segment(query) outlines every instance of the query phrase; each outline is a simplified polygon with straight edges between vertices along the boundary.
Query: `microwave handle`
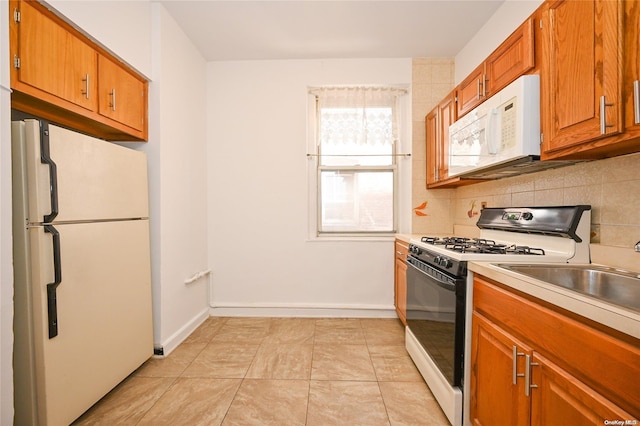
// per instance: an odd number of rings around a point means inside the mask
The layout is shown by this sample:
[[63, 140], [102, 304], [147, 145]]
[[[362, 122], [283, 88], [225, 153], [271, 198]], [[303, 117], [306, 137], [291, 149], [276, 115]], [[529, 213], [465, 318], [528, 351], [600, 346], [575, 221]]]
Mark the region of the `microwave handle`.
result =
[[491, 155], [495, 155], [498, 153], [499, 149], [501, 135], [500, 134], [500, 130], [497, 125], [499, 118], [500, 114], [499, 109], [493, 108], [489, 111], [486, 126], [486, 138], [488, 153]]

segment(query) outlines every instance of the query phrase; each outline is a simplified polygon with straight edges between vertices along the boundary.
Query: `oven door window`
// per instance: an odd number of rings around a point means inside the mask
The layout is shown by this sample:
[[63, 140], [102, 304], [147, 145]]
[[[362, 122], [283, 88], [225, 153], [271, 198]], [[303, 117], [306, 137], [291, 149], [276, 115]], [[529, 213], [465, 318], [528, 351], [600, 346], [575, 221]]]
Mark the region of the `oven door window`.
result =
[[460, 314], [464, 312], [463, 304], [456, 295], [455, 286], [464, 283], [463, 279], [454, 280], [449, 286], [445, 286], [440, 281], [443, 275], [435, 271], [436, 278], [408, 263], [407, 276], [407, 323], [410, 329], [443, 374], [452, 385], [460, 385], [461, 373], [462, 337], [464, 319]]

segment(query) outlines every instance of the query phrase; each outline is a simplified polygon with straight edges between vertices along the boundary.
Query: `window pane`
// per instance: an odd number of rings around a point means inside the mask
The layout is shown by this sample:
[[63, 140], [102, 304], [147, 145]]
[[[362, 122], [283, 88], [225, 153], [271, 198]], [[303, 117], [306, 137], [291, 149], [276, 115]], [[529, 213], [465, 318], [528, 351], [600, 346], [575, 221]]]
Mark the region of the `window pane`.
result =
[[393, 171], [369, 172], [347, 171], [321, 171], [321, 193], [320, 232], [350, 232], [393, 231]]

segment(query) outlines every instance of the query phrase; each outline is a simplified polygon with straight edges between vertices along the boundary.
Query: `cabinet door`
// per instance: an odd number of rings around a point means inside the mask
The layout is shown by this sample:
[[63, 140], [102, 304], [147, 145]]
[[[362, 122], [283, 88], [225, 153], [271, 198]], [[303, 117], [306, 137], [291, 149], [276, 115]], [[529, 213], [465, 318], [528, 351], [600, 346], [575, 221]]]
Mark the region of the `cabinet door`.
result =
[[464, 80], [460, 83], [456, 90], [457, 98], [457, 117], [459, 118], [470, 111], [476, 106], [485, 100], [486, 91], [485, 72], [484, 63], [478, 67]]
[[494, 51], [487, 59], [485, 63], [486, 79], [486, 96], [489, 97], [534, 67], [535, 63], [534, 52], [534, 32], [533, 28], [534, 18], [529, 18]]
[[426, 181], [427, 185], [438, 183], [439, 179], [438, 171], [439, 173], [439, 152], [438, 148], [439, 144], [438, 129], [439, 128], [438, 121], [438, 108], [436, 107], [425, 117], [426, 133], [426, 164], [427, 168], [426, 173]]
[[456, 119], [456, 113], [455, 92], [453, 92], [442, 100], [438, 106], [438, 115], [439, 137], [437, 143], [439, 150], [437, 158], [438, 160], [438, 175], [441, 180], [448, 178], [449, 139], [449, 127]]
[[404, 244], [398, 241], [395, 243], [395, 286], [394, 284], [395, 292], [395, 305], [398, 316], [404, 325], [406, 325], [406, 312], [407, 290], [406, 274], [407, 270], [407, 266], [405, 262], [409, 248]]
[[530, 389], [532, 409], [531, 424], [535, 426], [544, 426], [553, 424], [574, 425], [605, 425], [605, 420], [632, 420], [635, 416], [626, 412], [583, 383], [538, 353], [534, 353], [531, 375], [533, 387]]
[[99, 55], [98, 65], [99, 91], [99, 113], [134, 129], [141, 131], [145, 129], [146, 105], [145, 99], [147, 95], [145, 83], [128, 72], [122, 67], [106, 57]]
[[455, 91], [453, 91], [440, 102], [425, 118], [426, 127], [427, 177], [427, 185], [438, 183], [448, 179], [448, 158], [449, 136], [449, 127], [456, 119], [456, 106]]
[[557, 1], [549, 5], [544, 24], [549, 59], [543, 66], [542, 74], [548, 80], [541, 86], [543, 103], [542, 114], [549, 114], [543, 121], [548, 127], [543, 129], [544, 141], [543, 149], [546, 153], [618, 133], [622, 130], [621, 85], [620, 75], [621, 39], [619, 33], [619, 1]]
[[20, 65], [17, 71], [17, 84], [22, 83], [92, 111], [97, 109], [97, 54], [95, 50], [74, 35], [65, 28], [52, 20], [33, 7], [29, 2], [20, 2], [20, 21], [18, 27], [18, 47], [17, 54], [20, 60]]
[[624, 24], [625, 44], [624, 57], [625, 55], [624, 85], [623, 89], [625, 114], [624, 116], [625, 128], [626, 132], [633, 132], [633, 136], [640, 136], [640, 31], [640, 2], [636, 1], [625, 1], [625, 20]]
[[471, 401], [470, 414], [473, 425], [510, 425], [515, 426], [528, 424], [530, 417], [530, 405], [529, 400], [524, 394], [524, 370], [525, 366], [524, 357], [531, 354], [530, 349], [480, 314], [474, 312], [472, 316], [471, 382]]

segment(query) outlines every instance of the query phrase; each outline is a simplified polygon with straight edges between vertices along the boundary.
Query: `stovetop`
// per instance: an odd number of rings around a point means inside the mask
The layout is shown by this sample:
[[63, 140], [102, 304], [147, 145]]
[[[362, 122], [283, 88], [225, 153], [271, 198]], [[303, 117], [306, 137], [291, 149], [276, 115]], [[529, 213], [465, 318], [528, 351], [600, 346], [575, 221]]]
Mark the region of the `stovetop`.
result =
[[520, 245], [513, 243], [499, 243], [493, 240], [483, 238], [451, 237], [428, 237], [421, 237], [421, 242], [434, 245], [444, 246], [445, 249], [460, 253], [478, 253], [501, 254], [512, 254], [541, 255], [545, 255], [545, 251], [543, 248], [531, 247], [524, 245]]
[[442, 270], [452, 270], [464, 271], [466, 261], [549, 263], [589, 263], [590, 206], [562, 206], [556, 207], [490, 208], [482, 210], [477, 225], [480, 229], [479, 238], [470, 238], [458, 236], [427, 236], [410, 240], [410, 255]]

